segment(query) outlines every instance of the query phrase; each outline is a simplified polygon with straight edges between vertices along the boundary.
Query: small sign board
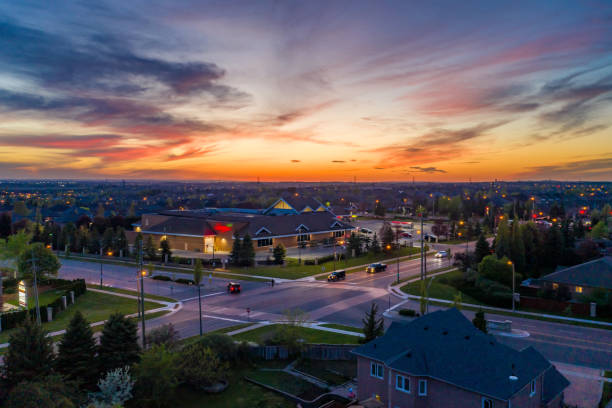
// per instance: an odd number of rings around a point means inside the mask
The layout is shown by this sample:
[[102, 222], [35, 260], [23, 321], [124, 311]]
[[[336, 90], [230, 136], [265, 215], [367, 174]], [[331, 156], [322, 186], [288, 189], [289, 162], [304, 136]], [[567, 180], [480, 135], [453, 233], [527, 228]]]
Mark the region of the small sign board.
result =
[[25, 283], [23, 280], [18, 282], [18, 294], [19, 306], [26, 308], [27, 308], [28, 303], [27, 288]]

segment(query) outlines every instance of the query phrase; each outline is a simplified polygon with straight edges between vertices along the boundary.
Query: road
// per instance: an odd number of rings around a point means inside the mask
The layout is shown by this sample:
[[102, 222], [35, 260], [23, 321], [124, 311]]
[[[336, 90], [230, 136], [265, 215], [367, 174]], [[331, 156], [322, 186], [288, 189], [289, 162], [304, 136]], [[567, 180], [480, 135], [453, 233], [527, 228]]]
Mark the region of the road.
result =
[[[203, 289], [203, 313], [205, 330], [209, 331], [247, 321], [278, 320], [283, 318], [283, 312], [288, 309], [301, 309], [313, 320], [359, 326], [365, 313], [374, 301], [381, 311], [406, 301], [388, 293], [387, 287], [397, 278], [397, 265], [391, 262], [386, 271], [375, 274], [367, 274], [363, 271], [348, 274], [345, 281], [330, 283], [323, 281], [294, 281], [271, 286], [267, 283], [247, 281], [242, 281], [243, 294], [229, 295], [225, 289], [228, 279], [206, 279]], [[531, 334], [526, 338], [513, 338], [496, 336], [500, 342], [519, 349], [532, 345], [551, 361], [596, 368], [612, 368], [612, 331], [520, 318], [511, 318], [514, 328], [527, 331]], [[180, 311], [148, 322], [149, 329], [171, 321], [183, 336], [195, 335], [199, 331], [196, 287], [146, 278], [144, 290], [148, 293], [170, 296], [182, 301], [183, 306]], [[99, 264], [71, 260], [63, 260], [59, 277], [68, 278], [82, 277], [92, 283], [99, 283]], [[104, 284], [136, 290], [135, 268], [114, 265], [104, 265]], [[399, 266], [401, 279], [420, 275], [420, 259], [402, 261]], [[427, 262], [429, 271], [448, 265], [448, 260], [428, 257]], [[487, 319], [506, 320], [508, 316], [499, 316], [487, 313]], [[419, 308], [416, 301], [408, 301], [404, 307]], [[474, 313], [465, 310], [466, 316], [471, 319]]]

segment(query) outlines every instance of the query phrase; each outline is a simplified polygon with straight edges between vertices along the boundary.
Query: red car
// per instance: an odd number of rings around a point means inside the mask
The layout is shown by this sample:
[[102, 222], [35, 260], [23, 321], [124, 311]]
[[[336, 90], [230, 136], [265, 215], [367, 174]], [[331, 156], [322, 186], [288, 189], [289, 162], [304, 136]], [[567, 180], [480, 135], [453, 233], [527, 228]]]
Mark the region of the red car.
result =
[[236, 294], [241, 292], [241, 287], [240, 283], [230, 282], [227, 286], [227, 291], [230, 293], [236, 293]]

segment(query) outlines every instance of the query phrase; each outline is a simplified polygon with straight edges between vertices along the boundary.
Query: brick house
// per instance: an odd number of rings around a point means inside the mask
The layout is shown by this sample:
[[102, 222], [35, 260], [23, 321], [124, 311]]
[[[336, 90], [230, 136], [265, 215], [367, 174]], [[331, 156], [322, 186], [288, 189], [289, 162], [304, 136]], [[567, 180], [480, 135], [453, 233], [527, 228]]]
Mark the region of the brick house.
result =
[[256, 252], [265, 252], [281, 243], [285, 248], [296, 247], [300, 244], [306, 246], [345, 238], [354, 227], [341, 221], [328, 207], [313, 199], [307, 199], [300, 197], [293, 197], [289, 199], [279, 198], [267, 209], [208, 208], [197, 210], [172, 210], [149, 214], [143, 214], [140, 224], [135, 224], [135, 232], [141, 232], [145, 238], [151, 236], [155, 243], [166, 239], [172, 249], [210, 253], [214, 251], [230, 252], [235, 239], [243, 238], [246, 234], [250, 234]]
[[407, 324], [392, 323], [385, 335], [353, 350], [358, 359], [358, 399], [363, 400], [374, 397], [380, 399], [388, 408], [463, 408], [467, 407], [490, 408], [517, 408], [562, 407], [563, 391], [570, 384], [541, 354], [531, 347], [518, 351], [497, 342], [493, 336], [482, 333], [455, 308], [425, 315]]
[[560, 267], [554, 272], [537, 279], [544, 288], [554, 291], [564, 290], [572, 299], [581, 300], [581, 297], [591, 295], [593, 291], [598, 288], [602, 288], [612, 295], [612, 257], [607, 256], [569, 267]]

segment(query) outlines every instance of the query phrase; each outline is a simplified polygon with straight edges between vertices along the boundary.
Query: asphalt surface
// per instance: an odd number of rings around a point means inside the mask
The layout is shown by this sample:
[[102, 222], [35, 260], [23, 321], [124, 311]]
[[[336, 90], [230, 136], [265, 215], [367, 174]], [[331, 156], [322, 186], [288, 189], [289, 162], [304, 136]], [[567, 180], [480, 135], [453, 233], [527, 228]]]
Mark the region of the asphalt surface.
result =
[[[283, 320], [286, 309], [301, 309], [313, 320], [357, 326], [361, 326], [364, 315], [369, 309], [372, 302], [377, 304], [380, 312], [401, 302], [406, 302], [405, 307], [418, 308], [418, 302], [405, 300], [389, 294], [387, 288], [397, 277], [397, 263], [390, 262], [386, 271], [368, 275], [363, 271], [347, 274], [346, 281], [334, 282], [301, 280], [277, 284], [273, 287], [268, 283], [247, 281], [241, 281], [242, 293], [235, 295], [228, 294], [226, 290], [228, 279], [208, 278], [204, 281], [202, 308], [204, 331], [210, 331], [248, 321]], [[612, 331], [571, 325], [497, 315], [487, 313], [487, 318], [495, 320], [512, 320], [513, 328], [527, 331], [530, 337], [516, 338], [496, 336], [501, 343], [520, 349], [531, 345], [552, 361], [595, 368], [612, 368]], [[171, 322], [184, 337], [199, 334], [197, 289], [193, 286], [153, 280], [145, 278], [145, 292], [172, 297], [183, 302], [180, 311], [148, 321], [147, 329]], [[100, 278], [99, 264], [70, 259], [62, 261], [63, 265], [59, 273], [62, 278], [84, 277], [88, 282], [99, 284]], [[104, 285], [136, 290], [136, 268], [113, 265], [103, 265]], [[402, 261], [399, 265], [400, 279], [419, 276], [420, 259]], [[448, 260], [427, 257], [428, 272], [448, 265]], [[473, 318], [473, 312], [465, 311], [467, 318]], [[430, 310], [438, 309], [432, 306]]]

